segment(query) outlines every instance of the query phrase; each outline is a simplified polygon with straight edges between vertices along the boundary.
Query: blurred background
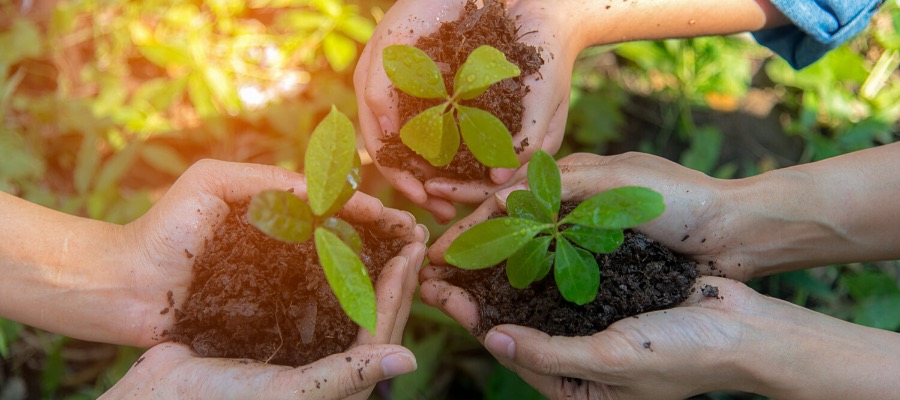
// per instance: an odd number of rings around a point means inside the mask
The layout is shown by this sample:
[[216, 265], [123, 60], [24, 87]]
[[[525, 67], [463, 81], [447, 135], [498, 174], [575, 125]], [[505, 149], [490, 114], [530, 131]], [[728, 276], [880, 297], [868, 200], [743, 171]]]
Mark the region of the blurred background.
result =
[[[357, 57], [392, 0], [78, 0], [0, 0], [0, 190], [67, 213], [123, 224], [141, 216], [189, 165], [202, 158], [273, 164], [300, 171], [308, 135], [333, 104], [354, 119], [357, 107], [351, 78]], [[635, 150], [657, 154], [719, 178], [741, 178], [792, 165], [810, 162], [900, 139], [900, 5], [889, 0], [864, 33], [805, 70], [796, 72], [746, 35], [626, 44], [585, 50], [575, 67], [566, 140], [558, 157], [573, 152], [612, 154]], [[0, 319], [0, 399], [95, 399], [123, 375], [144, 350], [75, 340]], [[380, 399], [541, 399], [514, 374], [500, 367], [464, 329], [436, 310], [416, 302], [404, 341], [418, 356], [419, 371], [379, 385], [373, 397]], [[750, 281], [757, 290], [848, 321], [894, 331], [900, 330], [900, 262], [832, 265]], [[437, 238], [445, 228], [393, 191], [370, 164], [364, 172], [363, 190], [382, 199], [387, 206], [412, 210]], [[755, 399], [759, 396], [736, 393], [711, 393], [698, 399]]]

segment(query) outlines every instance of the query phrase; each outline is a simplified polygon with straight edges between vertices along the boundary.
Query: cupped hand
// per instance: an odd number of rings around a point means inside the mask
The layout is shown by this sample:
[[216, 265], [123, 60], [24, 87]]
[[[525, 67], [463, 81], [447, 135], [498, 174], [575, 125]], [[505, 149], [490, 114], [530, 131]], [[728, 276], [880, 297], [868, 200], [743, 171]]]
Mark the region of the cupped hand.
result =
[[[577, 1], [568, 0], [554, 3], [552, 7], [540, 0], [508, 0], [509, 14], [519, 28], [521, 41], [540, 49], [544, 64], [537, 74], [527, 77], [526, 83], [531, 89], [523, 99], [525, 110], [521, 132], [515, 135], [512, 143], [525, 145], [518, 155], [520, 162], [525, 163], [538, 148], [554, 154], [558, 149], [563, 136], [568, 108], [571, 73], [575, 58], [585, 44], [578, 39], [571, 18], [578, 5]], [[381, 138], [387, 134], [399, 132], [400, 127], [396, 95], [382, 65], [382, 50], [389, 45], [398, 44], [413, 45], [419, 37], [435, 32], [442, 22], [457, 19], [464, 7], [466, 0], [401, 0], [396, 2], [381, 21], [362, 54], [354, 76], [354, 82], [357, 93], [362, 134], [367, 150], [374, 156], [382, 146]], [[378, 166], [381, 172], [391, 184], [416, 204], [431, 211], [440, 220], [450, 220], [456, 213], [450, 202], [478, 203], [509, 181], [514, 170], [492, 169], [492, 182], [463, 182], [437, 177], [433, 168], [424, 163], [419, 167], [427, 178], [424, 183], [415, 178], [411, 172]]]
[[[278, 167], [262, 165], [203, 160], [190, 167], [157, 203], [142, 217], [124, 227], [122, 237], [124, 254], [130, 255], [119, 269], [128, 272], [129, 281], [115, 284], [131, 286], [132, 299], [127, 304], [129, 323], [121, 325], [123, 329], [108, 341], [136, 346], [148, 347], [166, 339], [160, 333], [172, 327], [175, 321], [173, 313], [160, 313], [167, 305], [167, 292], [172, 291], [175, 305], [184, 303], [191, 281], [194, 258], [202, 254], [205, 242], [213, 237], [217, 226], [225, 220], [229, 212], [229, 203], [248, 201], [255, 194], [268, 189], [293, 189], [298, 196], [305, 198], [306, 190], [304, 176]], [[341, 212], [341, 216], [356, 222], [375, 222], [376, 226], [386, 228], [385, 235], [397, 237], [408, 236], [411, 243], [404, 248], [402, 253], [414, 267], [418, 251], [423, 252], [427, 233], [422, 227], [416, 226], [414, 218], [407, 212], [383, 207], [379, 199], [357, 192]], [[416, 282], [403, 282], [402, 286], [384, 288], [384, 290], [399, 291], [411, 298]]]
[[[345, 352], [329, 356], [304, 366], [294, 368], [266, 364], [259, 361], [198, 357], [186, 345], [171, 343], [159, 344], [146, 352], [124, 377], [105, 394], [105, 398], [216, 399], [292, 399], [296, 398], [323, 399], [366, 399], [378, 381], [414, 371], [417, 362], [410, 351], [398, 345], [401, 341], [416, 285], [416, 273], [424, 258], [424, 247], [420, 241], [405, 247], [398, 256], [388, 262], [381, 274], [376, 287], [378, 322], [374, 337], [361, 328], [354, 344]], [[416, 227], [417, 240], [424, 240], [426, 233], [421, 227]]]

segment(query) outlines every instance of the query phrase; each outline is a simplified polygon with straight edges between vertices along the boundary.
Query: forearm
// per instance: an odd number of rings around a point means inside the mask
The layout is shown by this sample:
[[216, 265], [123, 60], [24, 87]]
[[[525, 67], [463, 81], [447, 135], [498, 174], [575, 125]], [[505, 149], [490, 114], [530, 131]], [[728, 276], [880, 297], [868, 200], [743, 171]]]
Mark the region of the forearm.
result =
[[63, 214], [28, 202], [0, 191], [0, 221], [4, 221], [0, 247], [0, 316], [68, 336], [97, 341], [122, 342], [121, 336], [129, 322], [126, 317], [131, 283], [118, 267], [128, 262], [121, 259], [119, 243], [125, 231], [120, 226]]
[[752, 264], [756, 277], [794, 269], [838, 263], [900, 259], [900, 203], [897, 198], [900, 181], [900, 142], [816, 162], [789, 168], [734, 182], [727, 201], [733, 209], [727, 213], [726, 232], [734, 237], [734, 252]]
[[900, 369], [900, 334], [866, 327], [835, 319], [777, 299], [765, 298], [767, 305], [751, 318], [749, 324], [754, 329], [748, 329], [744, 363], [757, 386], [753, 388], [741, 388], [774, 398], [809, 399], [892, 398], [900, 391], [900, 382], [897, 378], [897, 373]]
[[690, 1], [662, 0], [590, 1], [579, 0], [570, 3], [571, 7], [561, 11], [569, 21], [580, 21], [567, 25], [579, 30], [577, 36], [580, 48], [595, 45], [640, 40], [652, 40], [729, 34], [759, 30], [790, 23], [768, 0], [712, 0]]

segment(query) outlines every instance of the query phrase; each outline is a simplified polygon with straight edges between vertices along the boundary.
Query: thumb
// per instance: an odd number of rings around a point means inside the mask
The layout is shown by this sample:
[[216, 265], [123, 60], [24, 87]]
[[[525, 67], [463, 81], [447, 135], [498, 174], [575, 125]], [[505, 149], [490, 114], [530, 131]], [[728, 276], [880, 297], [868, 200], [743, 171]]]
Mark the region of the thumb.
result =
[[594, 370], [593, 365], [603, 364], [600, 355], [591, 350], [596, 347], [608, 348], [606, 344], [598, 346], [594, 337], [575, 337], [551, 336], [534, 329], [513, 325], [503, 325], [493, 328], [486, 336], [484, 342], [486, 348], [500, 361], [510, 361], [519, 369], [524, 369], [540, 375], [576, 378], [587, 380], [597, 380], [599, 372]]

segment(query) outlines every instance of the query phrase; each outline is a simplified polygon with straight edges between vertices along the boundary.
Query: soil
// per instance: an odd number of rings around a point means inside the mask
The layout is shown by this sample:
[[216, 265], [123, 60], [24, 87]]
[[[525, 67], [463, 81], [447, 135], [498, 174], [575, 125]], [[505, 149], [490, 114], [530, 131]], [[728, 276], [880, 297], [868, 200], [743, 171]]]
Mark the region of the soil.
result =
[[[451, 89], [456, 72], [474, 49], [482, 45], [489, 45], [502, 51], [510, 62], [518, 66], [522, 72], [520, 76], [508, 79], [491, 86], [483, 95], [460, 104], [489, 111], [501, 120], [513, 136], [522, 130], [524, 107], [522, 99], [530, 89], [525, 83], [526, 78], [538, 72], [544, 61], [535, 47], [519, 42], [520, 38], [530, 32], [520, 32], [500, 1], [493, 1], [483, 9], [478, 9], [473, 0], [469, 0], [461, 16], [456, 20], [442, 23], [437, 32], [419, 38], [415, 45], [433, 58], [441, 69], [446, 88]], [[391, 132], [383, 140], [384, 147], [375, 155], [378, 163], [384, 166], [409, 170], [421, 181], [426, 177], [414, 165], [427, 162], [402, 143], [397, 132]], [[489, 169], [477, 161], [463, 141], [458, 153], [448, 166], [438, 168], [442, 176], [466, 180], [489, 180]], [[396, 90], [401, 126], [413, 117], [428, 108], [441, 104], [441, 99], [421, 99]], [[527, 143], [514, 144], [518, 154]]]
[[[594, 255], [601, 269], [600, 290], [596, 300], [580, 307], [563, 299], [555, 284], [552, 272], [545, 278], [522, 290], [512, 288], [507, 280], [504, 263], [488, 269], [472, 270], [452, 269], [446, 281], [467, 290], [480, 305], [480, 322], [473, 333], [479, 336], [500, 324], [514, 324], [534, 328], [554, 336], [588, 336], [603, 330], [616, 321], [650, 311], [671, 308], [687, 299], [698, 276], [696, 262], [678, 254], [642, 234], [626, 230], [624, 244], [613, 253]], [[565, 203], [562, 215], [575, 208], [576, 203]]]
[[[214, 238], [206, 243], [205, 252], [195, 257], [194, 276], [187, 301], [176, 309], [171, 292], [167, 293], [168, 305], [160, 313], [175, 312], [176, 323], [172, 331], [163, 333], [175, 341], [190, 345], [199, 355], [206, 357], [247, 358], [281, 365], [300, 366], [347, 349], [356, 337], [359, 329], [345, 314], [328, 284], [311, 240], [298, 244], [285, 243], [267, 236], [249, 223], [246, 217], [247, 203], [233, 205], [226, 221], [218, 228]], [[377, 277], [388, 260], [396, 255], [406, 243], [403, 239], [382, 239], [376, 236], [376, 226], [353, 224], [362, 237], [363, 249], [361, 257], [371, 277]]]

